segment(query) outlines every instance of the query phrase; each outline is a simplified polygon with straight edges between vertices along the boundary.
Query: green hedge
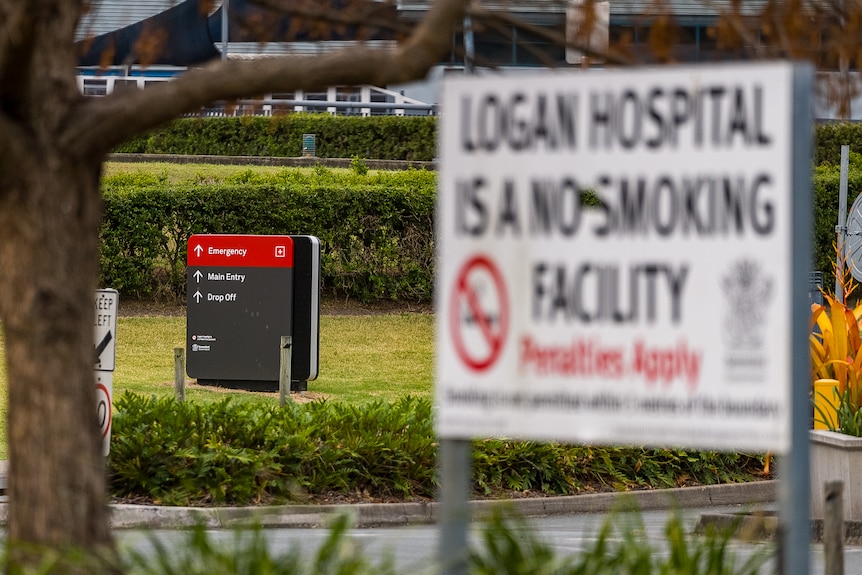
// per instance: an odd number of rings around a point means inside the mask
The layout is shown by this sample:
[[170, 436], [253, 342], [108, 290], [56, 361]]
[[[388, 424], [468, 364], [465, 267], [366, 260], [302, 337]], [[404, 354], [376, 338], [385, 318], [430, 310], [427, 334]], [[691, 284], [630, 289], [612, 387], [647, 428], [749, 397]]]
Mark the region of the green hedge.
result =
[[[827, 275], [833, 273], [836, 256], [835, 245], [837, 237], [835, 227], [838, 222], [840, 174], [840, 165], [825, 163], [816, 167], [814, 171], [812, 198], [814, 206], [813, 218], [814, 236], [814, 246], [813, 267]], [[851, 151], [848, 174], [848, 212], [856, 198], [862, 190], [862, 155]], [[826, 281], [826, 288], [831, 289], [832, 285]]]
[[297, 157], [302, 156], [302, 135], [311, 133], [316, 134], [316, 155], [323, 158], [350, 158], [356, 156], [368, 159], [431, 161], [436, 157], [436, 118], [429, 116], [403, 116], [346, 117], [323, 114], [290, 114], [284, 116], [264, 117], [179, 119], [162, 128], [127, 142], [113, 151], [120, 153], [143, 153], [162, 154]]
[[824, 163], [840, 165], [840, 149], [842, 145], [849, 145], [851, 151], [862, 152], [862, 123], [831, 123], [816, 126], [816, 143], [814, 151], [814, 164], [819, 165]]
[[[310, 234], [322, 239], [322, 288], [325, 293], [366, 301], [389, 299], [430, 302], [433, 293], [434, 257], [434, 208], [436, 173], [422, 170], [366, 173], [358, 168], [347, 174], [319, 166], [311, 170], [284, 169], [273, 176], [263, 176], [246, 169], [225, 181], [213, 182], [203, 174], [197, 183], [170, 185], [160, 175], [120, 174], [104, 180], [105, 215], [102, 228], [101, 285], [117, 288], [124, 297], [179, 301], [185, 294], [186, 241], [192, 233], [280, 234]], [[813, 268], [828, 276], [833, 270], [838, 204], [839, 166], [824, 164], [816, 167], [813, 180], [814, 226]], [[848, 207], [862, 189], [862, 155], [852, 152], [850, 165]]]
[[[177, 120], [160, 129], [127, 142], [113, 151], [121, 153], [151, 153], [156, 154], [297, 157], [302, 155], [302, 135], [310, 133], [316, 134], [317, 156], [324, 158], [350, 158], [356, 156], [371, 159], [430, 161], [436, 157], [436, 136], [437, 118], [432, 116], [391, 116], [351, 117], [306, 113], [294, 113], [275, 117], [191, 118]], [[862, 152], [862, 124], [850, 123], [817, 125], [814, 164], [828, 163], [839, 164], [840, 146], [847, 143], [853, 151]]]
[[431, 300], [432, 294], [433, 260], [433, 216], [436, 174], [426, 171], [379, 172], [374, 175], [338, 175], [320, 165], [311, 172], [285, 169], [274, 176], [260, 176], [250, 171], [241, 172], [226, 182], [170, 185], [155, 176], [121, 175], [105, 179], [103, 196], [105, 212], [101, 233], [101, 285], [109, 286], [132, 298], [181, 299], [185, 291], [185, 267], [188, 236], [198, 233], [273, 234], [311, 234], [321, 239], [321, 276], [323, 291], [366, 301], [381, 299]]
[[[372, 497], [433, 498], [437, 491], [437, 445], [433, 427], [431, 400], [408, 397], [391, 404], [379, 401], [356, 406], [334, 402], [288, 403], [283, 409], [273, 402], [238, 403], [228, 399], [213, 404], [185, 403], [126, 393], [115, 402], [109, 465], [111, 495], [122, 498], [146, 497], [167, 505], [223, 503], [243, 505], [255, 502], [294, 500], [330, 492], [365, 493]], [[617, 490], [753, 480], [762, 469], [762, 460], [755, 455], [640, 448], [603, 448], [495, 439], [473, 443], [473, 490], [478, 495], [497, 495], [510, 490], [568, 494], [596, 488]]]

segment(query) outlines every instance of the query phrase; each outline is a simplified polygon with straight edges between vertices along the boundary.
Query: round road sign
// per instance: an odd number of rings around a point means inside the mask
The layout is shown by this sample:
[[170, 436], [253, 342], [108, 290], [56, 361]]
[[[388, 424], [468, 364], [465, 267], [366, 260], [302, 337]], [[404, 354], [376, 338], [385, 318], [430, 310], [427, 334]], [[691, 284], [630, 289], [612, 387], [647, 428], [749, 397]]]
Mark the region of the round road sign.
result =
[[97, 397], [97, 413], [100, 430], [100, 434], [103, 439], [108, 435], [111, 427], [112, 413], [110, 392], [104, 384], [96, 383]]
[[484, 255], [476, 255], [465, 263], [458, 274], [450, 303], [450, 328], [456, 352], [465, 365], [475, 371], [484, 371], [495, 363], [503, 350], [509, 327], [509, 301], [504, 279], [494, 262]]

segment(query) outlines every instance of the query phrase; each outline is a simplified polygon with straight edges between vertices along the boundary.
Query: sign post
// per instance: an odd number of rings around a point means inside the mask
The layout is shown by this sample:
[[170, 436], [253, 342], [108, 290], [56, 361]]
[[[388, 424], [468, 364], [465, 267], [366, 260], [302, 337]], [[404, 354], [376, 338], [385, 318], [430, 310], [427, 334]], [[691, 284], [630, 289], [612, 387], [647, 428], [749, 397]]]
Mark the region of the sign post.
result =
[[[438, 208], [436, 423], [442, 449], [476, 437], [515, 437], [595, 444], [622, 444], [726, 450], [770, 450], [786, 455], [792, 467], [782, 479], [786, 566], [807, 573], [809, 380], [806, 294], [809, 268], [810, 213], [811, 68], [785, 63], [755, 63], [743, 65], [568, 73], [545, 72], [526, 82], [524, 75], [450, 79], [445, 83], [439, 149], [441, 163]], [[450, 559], [463, 550], [444, 536], [449, 526], [441, 524], [441, 560]], [[450, 479], [452, 458], [442, 457], [442, 479]]]
[[306, 391], [308, 381], [316, 379], [319, 371], [320, 262], [320, 243], [317, 237], [302, 235], [221, 235], [200, 234], [189, 237], [187, 255], [187, 369], [189, 376], [211, 384], [277, 390], [282, 378], [280, 345], [282, 336], [292, 336], [289, 391]]
[[190, 377], [217, 384], [238, 385], [266, 382], [275, 388], [279, 380], [280, 355], [278, 346], [282, 335], [292, 333], [293, 261], [293, 241], [289, 236], [199, 235], [189, 237], [187, 257], [187, 372]]
[[117, 290], [107, 289], [96, 290], [94, 301], [95, 318], [94, 323], [95, 371], [97, 407], [97, 414], [103, 445], [103, 455], [107, 456], [110, 451], [110, 446], [112, 411], [112, 373], [115, 367], [118, 302], [119, 297]]

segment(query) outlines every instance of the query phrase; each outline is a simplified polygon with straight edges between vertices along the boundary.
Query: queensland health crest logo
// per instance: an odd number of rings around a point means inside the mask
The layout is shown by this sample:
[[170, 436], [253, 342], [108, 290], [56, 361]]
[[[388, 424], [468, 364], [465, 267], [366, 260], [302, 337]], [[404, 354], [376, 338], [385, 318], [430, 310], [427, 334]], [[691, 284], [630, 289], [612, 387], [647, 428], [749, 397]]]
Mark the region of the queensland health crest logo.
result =
[[774, 279], [764, 272], [758, 262], [750, 259], [741, 258], [732, 263], [723, 275], [721, 285], [724, 299], [722, 331], [725, 353], [724, 361], [726, 378], [731, 381], [755, 382], [763, 380], [767, 366], [764, 344], [769, 336], [767, 320], [771, 305]]

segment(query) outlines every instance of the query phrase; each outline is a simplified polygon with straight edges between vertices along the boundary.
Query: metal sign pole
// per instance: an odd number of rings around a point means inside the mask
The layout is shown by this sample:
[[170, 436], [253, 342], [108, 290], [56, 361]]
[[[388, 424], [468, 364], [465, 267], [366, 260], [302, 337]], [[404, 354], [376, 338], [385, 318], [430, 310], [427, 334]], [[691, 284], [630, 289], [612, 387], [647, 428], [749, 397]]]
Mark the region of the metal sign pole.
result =
[[813, 82], [812, 68], [799, 66], [794, 70], [792, 176], [792, 229], [798, 231], [792, 235], [791, 346], [792, 367], [791, 416], [791, 449], [786, 458], [786, 466], [779, 483], [782, 536], [780, 561], [787, 575], [805, 575], [809, 573], [810, 549], [810, 494], [809, 433], [813, 417], [809, 395], [811, 386], [810, 372], [809, 329], [809, 307], [806, 291], [810, 266], [811, 194], [811, 176], [810, 169], [812, 130], [811, 93]]
[[292, 336], [281, 336], [280, 341], [280, 358], [279, 381], [279, 388], [280, 406], [283, 408], [290, 399], [292, 356]]
[[847, 206], [848, 184], [849, 156], [849, 145], [841, 145], [841, 152], [840, 174], [839, 191], [839, 207], [838, 222], [835, 228], [837, 235], [837, 241], [835, 293], [836, 299], [843, 304], [845, 295], [843, 291], [844, 276], [846, 267], [846, 263], [844, 255], [847, 232]]
[[227, 60], [228, 54], [229, 19], [229, 0], [223, 0], [222, 9], [221, 31], [222, 35], [222, 61]]
[[[468, 539], [468, 526], [470, 519], [469, 501], [472, 472], [472, 444], [468, 439], [440, 439], [439, 458], [441, 487], [440, 492], [439, 541], [439, 560], [442, 575], [467, 575]], [[475, 51], [472, 21], [469, 12], [464, 18], [465, 73], [471, 75], [475, 73]]]
[[470, 440], [442, 439], [440, 443], [440, 478], [441, 482], [439, 528], [439, 560], [442, 575], [467, 575], [468, 542], [467, 536], [470, 513], [468, 505], [471, 477], [471, 444]]

